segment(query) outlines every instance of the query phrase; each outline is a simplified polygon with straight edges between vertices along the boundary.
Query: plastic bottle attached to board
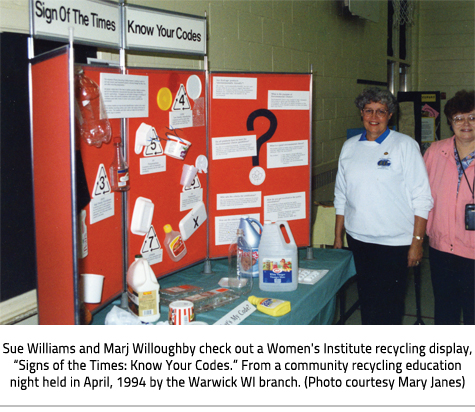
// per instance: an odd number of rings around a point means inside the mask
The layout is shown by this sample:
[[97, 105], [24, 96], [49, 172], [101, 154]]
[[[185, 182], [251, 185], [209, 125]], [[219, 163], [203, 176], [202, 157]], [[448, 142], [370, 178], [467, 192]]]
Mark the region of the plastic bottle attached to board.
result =
[[140, 255], [136, 255], [135, 260], [130, 266], [127, 273], [127, 285], [128, 303], [129, 311], [139, 318], [143, 322], [155, 322], [160, 318], [159, 291], [160, 287], [154, 274], [147, 260]]
[[165, 248], [170, 258], [171, 259], [176, 262], [182, 259], [186, 255], [187, 251], [186, 246], [180, 233], [172, 229], [171, 225], [168, 224], [164, 226], [164, 230], [166, 234], [164, 242], [165, 244]]
[[[264, 291], [279, 292], [283, 292], [296, 290], [298, 285], [298, 249], [287, 221], [278, 221], [274, 223], [265, 220], [258, 250], [259, 256], [259, 288]], [[282, 231], [284, 227], [290, 240], [287, 244]]]

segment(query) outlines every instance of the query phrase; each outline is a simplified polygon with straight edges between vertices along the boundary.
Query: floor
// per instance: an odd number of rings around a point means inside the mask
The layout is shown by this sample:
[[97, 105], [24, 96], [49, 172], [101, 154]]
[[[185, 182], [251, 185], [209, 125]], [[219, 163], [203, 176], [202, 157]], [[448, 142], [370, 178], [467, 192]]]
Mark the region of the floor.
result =
[[[428, 248], [425, 244], [423, 260], [421, 262], [420, 291], [421, 313], [421, 318], [424, 325], [433, 325], [434, 303], [428, 256]], [[407, 286], [405, 305], [405, 315], [403, 319], [403, 325], [409, 325], [418, 324], [416, 299], [414, 279], [414, 275], [412, 270], [410, 270]], [[356, 282], [349, 282], [346, 294], [346, 311], [356, 302], [358, 298], [356, 286]], [[346, 325], [361, 325], [360, 312], [358, 308], [345, 322]], [[335, 323], [339, 320], [340, 312], [340, 308], [339, 301], [337, 301], [337, 307], [335, 317]]]

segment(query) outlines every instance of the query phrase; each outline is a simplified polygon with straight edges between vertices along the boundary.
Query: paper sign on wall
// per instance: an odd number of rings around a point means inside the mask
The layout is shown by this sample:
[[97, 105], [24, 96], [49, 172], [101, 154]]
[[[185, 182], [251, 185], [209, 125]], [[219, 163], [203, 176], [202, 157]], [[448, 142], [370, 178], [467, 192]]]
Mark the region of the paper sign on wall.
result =
[[308, 140], [301, 140], [297, 141], [293, 141], [273, 143], [267, 143], [267, 168], [278, 168], [298, 166], [304, 166], [308, 165]]
[[305, 192], [300, 192], [298, 193], [293, 193], [268, 196], [264, 196], [264, 219], [273, 221], [284, 220], [291, 220], [306, 219], [306, 211]]
[[108, 117], [112, 119], [121, 118], [131, 118], [148, 117], [149, 110], [148, 103], [148, 76], [128, 75], [105, 73], [100, 73], [100, 87], [103, 101]]
[[107, 194], [91, 199], [91, 202], [89, 203], [90, 211], [90, 224], [93, 224], [110, 217], [114, 216], [114, 193], [107, 193]]

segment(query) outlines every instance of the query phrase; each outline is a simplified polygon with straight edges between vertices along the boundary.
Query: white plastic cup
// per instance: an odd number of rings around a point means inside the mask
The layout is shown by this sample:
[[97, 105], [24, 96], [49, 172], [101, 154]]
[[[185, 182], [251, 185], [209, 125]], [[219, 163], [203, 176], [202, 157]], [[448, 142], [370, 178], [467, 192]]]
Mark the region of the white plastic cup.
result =
[[168, 320], [170, 325], [186, 325], [191, 323], [194, 319], [194, 303], [184, 300], [177, 300], [169, 304], [169, 316]]
[[190, 165], [185, 164], [183, 167], [180, 183], [181, 184], [185, 187], [190, 187], [199, 169], [195, 167]]
[[102, 292], [103, 288], [104, 276], [96, 274], [81, 274], [81, 285], [80, 292], [81, 290], [82, 300], [86, 303], [100, 303], [102, 298]]

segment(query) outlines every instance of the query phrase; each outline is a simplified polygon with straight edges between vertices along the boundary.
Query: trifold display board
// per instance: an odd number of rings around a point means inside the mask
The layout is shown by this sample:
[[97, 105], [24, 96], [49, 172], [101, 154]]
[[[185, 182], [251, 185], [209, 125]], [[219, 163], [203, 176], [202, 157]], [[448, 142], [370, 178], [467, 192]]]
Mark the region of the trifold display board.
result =
[[[170, 70], [129, 68], [125, 75], [113, 68], [82, 66], [83, 73], [100, 86], [108, 113], [112, 134], [112, 141], [97, 146], [88, 144], [76, 130], [75, 147], [71, 149], [70, 80], [68, 62], [69, 47], [32, 61], [32, 104], [34, 181], [40, 324], [78, 323], [78, 286], [72, 277], [73, 269], [77, 264], [77, 273], [101, 274], [105, 277], [101, 303], [85, 306], [93, 312], [124, 292], [125, 260], [130, 266], [136, 254], [142, 254], [149, 262], [156, 276], [160, 278], [204, 260], [226, 256], [241, 216], [245, 214], [260, 220], [287, 220], [298, 246], [309, 246], [310, 221], [311, 115], [310, 75], [282, 74], [211, 74], [207, 85], [207, 72], [197, 70]], [[121, 137], [129, 167], [130, 191], [123, 193], [112, 191], [110, 167], [114, 157], [113, 137]], [[182, 234], [186, 251], [175, 261], [167, 252], [165, 225]], [[188, 187], [180, 183], [184, 166], [198, 166], [199, 171]], [[132, 112], [136, 103], [138, 115], [130, 115], [124, 131], [121, 122], [121, 114]], [[125, 96], [125, 102], [110, 105], [116, 92]], [[74, 250], [74, 223], [77, 219], [77, 250]], [[124, 91], [113, 87], [124, 82], [128, 88]], [[77, 186], [76, 199], [72, 199], [71, 189]]]

